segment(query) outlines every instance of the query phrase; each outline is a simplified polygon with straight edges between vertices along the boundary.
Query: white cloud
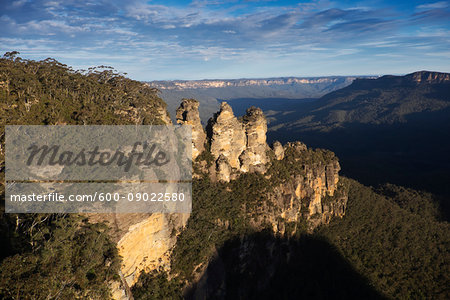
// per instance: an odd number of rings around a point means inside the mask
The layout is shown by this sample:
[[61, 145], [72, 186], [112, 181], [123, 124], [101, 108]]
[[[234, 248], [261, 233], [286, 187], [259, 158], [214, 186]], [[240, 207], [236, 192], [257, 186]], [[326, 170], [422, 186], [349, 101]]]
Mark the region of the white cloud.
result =
[[23, 24], [18, 24], [18, 29], [24, 33], [30, 33], [34, 32], [40, 34], [54, 35], [57, 32], [72, 33], [76, 32], [80, 32], [88, 30], [86, 27], [78, 26], [72, 26], [67, 24], [63, 21], [48, 20], [38, 21], [33, 20]]
[[449, 7], [449, 3], [446, 1], [441, 1], [437, 2], [425, 4], [420, 5], [416, 7], [417, 9], [422, 10], [436, 9], [440, 9]]
[[13, 1], [11, 5], [11, 7], [16, 8], [18, 8], [24, 5], [27, 1], [28, 0], [16, 0], [18, 1]]

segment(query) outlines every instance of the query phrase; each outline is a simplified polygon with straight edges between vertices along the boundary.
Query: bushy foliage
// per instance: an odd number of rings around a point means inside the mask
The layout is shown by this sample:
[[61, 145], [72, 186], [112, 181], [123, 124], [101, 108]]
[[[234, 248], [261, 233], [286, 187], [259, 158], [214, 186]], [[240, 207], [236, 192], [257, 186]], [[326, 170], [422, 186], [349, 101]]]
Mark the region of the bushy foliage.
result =
[[3, 215], [2, 220], [3, 225], [15, 226], [10, 240], [13, 244], [12, 249], [16, 254], [6, 257], [0, 264], [0, 299], [73, 299], [80, 298], [103, 299], [110, 298], [109, 283], [114, 280], [118, 280], [118, 273], [120, 262], [117, 250], [114, 243], [110, 240], [107, 227], [102, 224], [92, 224], [74, 215], [37, 214], [39, 215]]
[[183, 299], [181, 291], [181, 283], [175, 279], [176, 280], [169, 280], [167, 274], [164, 270], [155, 270], [149, 273], [142, 272], [142, 274], [140, 275], [138, 283], [132, 287], [132, 292], [134, 299], [138, 300], [167, 299]]
[[17, 57], [18, 52], [8, 52], [0, 60], [0, 117], [2, 124], [0, 131], [0, 240], [1, 244], [0, 299], [49, 299], [53, 298], [68, 299], [83, 298], [104, 299], [109, 297], [109, 281], [116, 279], [119, 266], [119, 259], [115, 245], [110, 239], [105, 224], [92, 224], [81, 220], [75, 215], [30, 214], [12, 215], [4, 213], [4, 171], [5, 167], [4, 156], [4, 125], [52, 125], [57, 124], [80, 125], [110, 125], [145, 124], [152, 125], [163, 124], [162, 115], [166, 105], [157, 95], [157, 90], [139, 82], [127, 78], [110, 67], [103, 66], [76, 71], [70, 67], [50, 58], [40, 61], [27, 60]]
[[325, 167], [327, 164], [338, 161], [338, 159], [333, 152], [323, 149], [313, 149], [309, 148], [300, 152], [293, 146], [287, 146], [285, 149], [285, 155], [283, 160], [271, 160], [271, 165], [267, 173], [272, 179], [270, 184], [275, 185], [282, 183], [285, 183], [291, 180], [294, 175], [306, 175], [306, 168], [316, 168]]
[[101, 125], [118, 124], [163, 124], [156, 112], [159, 108], [165, 108], [165, 104], [156, 94], [157, 90], [138, 82], [127, 78], [110, 67], [103, 66], [77, 71], [51, 58], [41, 61], [26, 60], [18, 58], [4, 57], [0, 61], [0, 116], [4, 124], [28, 124], [32, 125], [63, 124], [97, 124]]
[[[390, 198], [376, 193], [370, 188], [364, 186], [353, 180], [342, 178], [349, 186], [349, 197], [346, 215], [343, 219], [336, 219], [326, 226], [322, 226], [317, 233], [328, 238], [335, 245], [339, 248], [345, 258], [349, 260], [358, 272], [367, 276], [375, 287], [390, 297], [397, 299], [448, 299], [450, 296], [448, 288], [450, 269], [448, 253], [450, 242], [450, 228], [448, 222], [440, 222], [431, 216], [434, 212], [431, 205], [422, 205], [429, 200], [421, 197], [420, 193], [397, 187]], [[415, 210], [415, 204], [421, 205], [420, 210]], [[401, 205], [397, 204], [401, 198]]]
[[385, 184], [374, 190], [379, 194], [383, 195], [389, 198], [397, 204], [402, 208], [412, 213], [417, 214], [425, 218], [440, 220], [444, 218], [440, 210], [439, 203], [436, 196], [426, 192], [421, 191], [417, 191], [412, 189], [392, 184]]
[[[337, 159], [332, 152], [324, 150], [308, 150], [299, 152], [290, 149], [283, 160], [273, 161], [265, 175], [257, 173], [242, 173], [239, 178], [228, 183], [212, 182], [208, 176], [193, 181], [193, 204], [192, 213], [185, 229], [179, 237], [173, 253], [173, 272], [188, 280], [192, 279], [197, 270], [208, 261], [213, 253], [223, 245], [226, 241], [241, 235], [248, 234], [267, 228], [271, 228], [269, 224], [264, 221], [264, 215], [275, 208], [271, 206], [268, 195], [273, 192], [279, 182], [286, 183], [296, 175], [304, 174], [306, 164], [310, 167], [323, 166]], [[296, 224], [286, 222], [287, 232], [295, 232], [300, 235], [306, 231], [306, 225], [303, 221]], [[253, 222], [258, 219], [259, 225], [255, 227]]]
[[237, 190], [232, 187], [233, 183], [229, 184], [211, 182], [208, 178], [193, 181], [193, 197], [194, 201], [191, 215], [186, 228], [179, 237], [173, 253], [173, 267], [175, 272], [179, 272], [182, 277], [187, 279], [191, 279], [195, 268], [199, 265], [207, 262], [209, 258], [216, 248], [221, 246], [225, 241], [241, 233], [243, 233], [251, 229], [246, 220], [243, 209], [243, 205], [246, 199], [251, 200], [256, 200], [257, 195], [252, 195], [248, 190], [243, 194], [239, 194], [247, 185], [247, 188], [252, 185], [251, 178], [236, 185]]

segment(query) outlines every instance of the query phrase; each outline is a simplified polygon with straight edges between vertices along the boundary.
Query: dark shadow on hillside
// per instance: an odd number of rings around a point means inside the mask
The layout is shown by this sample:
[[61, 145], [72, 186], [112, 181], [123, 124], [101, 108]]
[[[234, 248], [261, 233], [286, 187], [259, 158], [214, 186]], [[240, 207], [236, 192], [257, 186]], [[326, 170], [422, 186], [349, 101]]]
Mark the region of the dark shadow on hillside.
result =
[[331, 244], [316, 237], [304, 236], [298, 239], [290, 239], [275, 237], [270, 233], [258, 233], [228, 241], [218, 252], [217, 256], [209, 263], [207, 270], [197, 285], [188, 292], [187, 299], [384, 299], [384, 297], [372, 288], [366, 279], [356, 272], [352, 267]]
[[6, 222], [5, 205], [5, 198], [3, 193], [0, 197], [0, 244], [2, 245], [0, 248], [0, 262], [6, 257], [12, 253], [12, 246], [10, 243], [9, 235], [11, 231], [10, 227], [7, 221]]
[[408, 117], [407, 122], [390, 124], [376, 125], [353, 123], [343, 124], [343, 128], [331, 130], [327, 132], [319, 131], [305, 131], [298, 128], [281, 128], [275, 131], [268, 131], [268, 143], [277, 140], [284, 142], [295, 140], [301, 140], [309, 146], [330, 149], [339, 157], [342, 169], [342, 174], [355, 179], [366, 185], [377, 186], [388, 182], [418, 190], [424, 190], [436, 195], [446, 220], [450, 220], [450, 184], [450, 159], [449, 155], [450, 151], [450, 109], [437, 112], [415, 114]]
[[0, 246], [0, 263], [7, 257], [21, 252], [22, 251], [30, 251], [30, 241], [24, 236], [19, 234], [16, 230], [16, 221], [15, 215], [5, 213], [5, 199], [4, 194], [0, 196]]

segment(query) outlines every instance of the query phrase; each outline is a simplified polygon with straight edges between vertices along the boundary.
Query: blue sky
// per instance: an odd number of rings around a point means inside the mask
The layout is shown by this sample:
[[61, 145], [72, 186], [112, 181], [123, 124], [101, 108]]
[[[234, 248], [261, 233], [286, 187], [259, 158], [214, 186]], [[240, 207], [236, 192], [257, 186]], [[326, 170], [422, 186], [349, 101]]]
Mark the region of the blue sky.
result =
[[303, 76], [401, 74], [421, 70], [450, 71], [450, 1], [285, 1], [255, 0], [239, 1], [201, 0], [191, 1], [89, 0], [85, 1], [73, 0], [24, 0], [10, 1], [0, 0], [0, 53], [15, 50], [22, 52], [20, 56], [30, 59], [54, 58], [77, 69], [100, 65], [110, 65], [134, 79], [145, 80]]

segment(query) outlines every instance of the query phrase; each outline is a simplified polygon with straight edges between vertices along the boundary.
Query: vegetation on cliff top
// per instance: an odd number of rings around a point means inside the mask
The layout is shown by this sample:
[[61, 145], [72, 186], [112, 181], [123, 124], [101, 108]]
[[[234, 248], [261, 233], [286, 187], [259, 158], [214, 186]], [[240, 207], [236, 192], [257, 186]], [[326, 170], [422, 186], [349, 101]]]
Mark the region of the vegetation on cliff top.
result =
[[326, 238], [339, 249], [342, 254], [355, 268], [360, 274], [364, 274], [379, 291], [391, 298], [398, 299], [450, 299], [450, 292], [448, 288], [450, 269], [448, 251], [450, 244], [450, 225], [446, 222], [440, 222], [435, 209], [436, 205], [430, 195], [391, 185], [386, 185], [379, 189], [377, 194], [373, 189], [366, 187], [351, 179], [342, 178], [343, 183], [349, 186], [349, 199], [345, 217], [341, 219], [336, 219], [326, 226], [320, 227], [315, 233]]
[[[376, 190], [364, 186], [353, 180], [341, 177], [341, 182], [349, 192], [348, 205], [344, 219], [335, 218], [330, 224], [321, 226], [311, 235], [306, 235], [304, 230], [298, 230], [299, 235], [286, 239], [274, 236], [270, 227], [262, 236], [260, 230], [252, 230], [243, 214], [238, 211], [243, 202], [257, 200], [267, 191], [268, 184], [262, 175], [250, 174], [228, 184], [215, 184], [211, 182], [200, 180], [194, 182], [194, 193], [195, 199], [192, 216], [185, 230], [180, 236], [174, 252], [172, 270], [175, 277], [170, 280], [158, 273], [146, 275], [145, 282], [139, 282], [139, 289], [143, 289], [152, 282], [168, 288], [181, 287], [184, 280], [205, 280], [211, 284], [208, 280], [224, 282], [226, 288], [221, 289], [223, 295], [233, 298], [237, 296], [279, 297], [296, 295], [310, 298], [343, 295], [366, 295], [362, 298], [423, 299], [448, 299], [450, 295], [448, 288], [450, 270], [448, 253], [450, 230], [448, 223], [441, 221], [431, 195], [391, 185], [386, 185]], [[201, 270], [206, 266], [217, 278], [209, 279]], [[338, 282], [341, 275], [346, 278], [343, 282]], [[347, 279], [355, 285], [347, 286]], [[330, 278], [323, 278], [324, 274], [329, 274]], [[341, 289], [334, 289], [337, 283]], [[245, 259], [239, 256], [245, 254]]]
[[0, 220], [1, 229], [0, 242], [8, 251], [10, 255], [2, 260], [0, 264], [0, 299], [78, 299], [82, 298], [99, 299], [105, 299], [110, 297], [109, 283], [118, 279], [120, 260], [116, 246], [110, 239], [107, 226], [100, 224], [91, 224], [85, 219], [72, 215], [40, 214], [25, 214], [20, 215], [3, 215]]
[[127, 78], [110, 67], [104, 66], [90, 68], [86, 70], [74, 70], [70, 67], [50, 58], [41, 61], [25, 60], [10, 54], [5, 54], [0, 60], [0, 116], [4, 124], [21, 124], [38, 125], [67, 124], [74, 125], [83, 124], [90, 125], [97, 124], [101, 125], [126, 124], [162, 124], [158, 110], [165, 109], [166, 104], [157, 96], [157, 90], [139, 82]]
[[115, 244], [111, 240], [106, 227], [102, 224], [92, 224], [74, 215], [32, 214], [4, 214], [4, 207], [4, 148], [4, 125], [50, 125], [54, 124], [91, 125], [163, 124], [162, 116], [165, 112], [165, 104], [157, 95], [157, 91], [144, 84], [127, 78], [113, 69], [105, 66], [77, 71], [51, 58], [41, 61], [26, 60], [16, 56], [18, 52], [8, 52], [0, 60], [0, 117], [2, 124], [0, 131], [0, 191], [1, 195], [0, 210], [0, 299], [44, 299], [55, 298], [70, 299], [81, 298], [104, 299], [109, 297], [109, 281], [118, 280], [119, 258]]
[[[278, 161], [274, 160], [265, 175], [257, 173], [245, 173], [240, 175], [238, 179], [225, 183], [211, 181], [206, 173], [202, 178], [193, 180], [193, 209], [187, 225], [180, 235], [172, 254], [172, 263], [171, 280], [163, 281], [165, 277], [158, 273], [146, 274], [139, 281], [135, 289], [139, 291], [148, 290], [156, 282], [167, 287], [176, 285], [181, 288], [184, 284], [193, 282], [205, 269], [217, 251], [230, 241], [243, 236], [251, 236], [265, 230], [272, 232], [272, 226], [270, 222], [267, 210], [279, 212], [269, 200], [269, 196], [280, 183], [287, 184], [297, 175], [305, 175], [305, 166], [313, 168], [333, 162], [338, 160], [333, 153], [328, 151], [319, 149], [315, 150], [310, 149], [297, 151], [294, 146], [287, 147], [285, 159]], [[280, 224], [284, 222], [286, 237], [298, 239], [307, 232], [306, 219], [296, 223], [287, 221], [279, 217], [275, 220]], [[200, 157], [209, 157], [204, 152]]]
[[[267, 173], [271, 178], [256, 174], [246, 174], [229, 183], [214, 183], [205, 178], [194, 180], [193, 187], [194, 199], [192, 215], [174, 250], [171, 279], [166, 274], [158, 272], [143, 275], [133, 289], [136, 299], [169, 298], [181, 298], [181, 286], [195, 277], [201, 277], [199, 271], [218, 262], [216, 254], [227, 263], [224, 276], [228, 287], [242, 279], [246, 284], [228, 289], [228, 295], [253, 295], [250, 289], [262, 285], [265, 297], [296, 294], [308, 297], [324, 297], [335, 291], [344, 296], [355, 288], [339, 280], [343, 273], [359, 285], [357, 291], [364, 291], [370, 296], [380, 296], [370, 288], [392, 298], [425, 298], [450, 299], [448, 249], [450, 244], [449, 223], [443, 222], [431, 195], [387, 184], [376, 190], [365, 187], [355, 181], [344, 179], [344, 184], [349, 190], [349, 200], [346, 216], [316, 230], [313, 236], [305, 236], [305, 227], [300, 224], [285, 224], [288, 232], [293, 232], [292, 226], [296, 226], [297, 235], [287, 239], [267, 235], [269, 224], [259, 224], [259, 229], [249, 223], [248, 212], [257, 210], [270, 190], [281, 180], [287, 180], [292, 172], [303, 173], [303, 162], [315, 164], [336, 159], [333, 153], [325, 150], [304, 151], [304, 161], [299, 161], [287, 150], [285, 162], [275, 162]], [[109, 282], [116, 280], [120, 262], [115, 245], [110, 239], [107, 228], [102, 224], [91, 224], [79, 216], [42, 214], [18, 215], [1, 213], [0, 218], [0, 298], [8, 299], [29, 298], [105, 298], [109, 296]], [[22, 60], [14, 53], [7, 53], [0, 61], [0, 117], [3, 124], [162, 124], [161, 111], [166, 105], [156, 96], [156, 90], [126, 78], [109, 67], [95, 68], [85, 71], [76, 71], [52, 59], [41, 61]], [[4, 137], [2, 128], [0, 133], [1, 205], [3, 211], [4, 187]], [[246, 260], [233, 264], [245, 241], [250, 241]], [[280, 280], [265, 281], [269, 273]], [[326, 280], [319, 279], [328, 274]], [[368, 279], [360, 278], [359, 273]], [[274, 294], [275, 290], [284, 292]]]

